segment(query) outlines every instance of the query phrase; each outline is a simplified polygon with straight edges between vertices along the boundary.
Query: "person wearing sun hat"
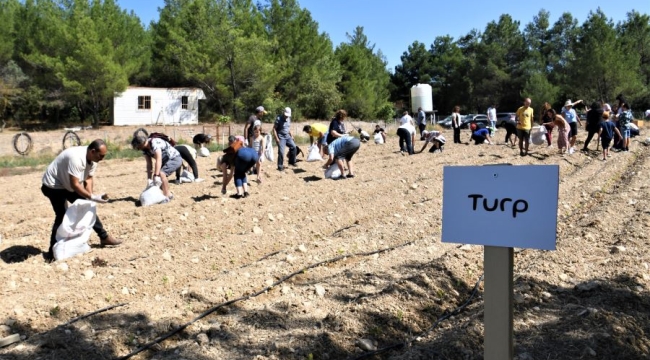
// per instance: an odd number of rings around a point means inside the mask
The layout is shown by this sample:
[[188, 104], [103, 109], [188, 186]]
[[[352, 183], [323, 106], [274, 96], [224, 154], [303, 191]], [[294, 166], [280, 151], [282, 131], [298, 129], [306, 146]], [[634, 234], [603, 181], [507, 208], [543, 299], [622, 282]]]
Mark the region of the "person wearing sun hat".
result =
[[581, 99], [573, 103], [570, 99], [565, 102], [564, 107], [562, 110], [562, 115], [570, 126], [569, 139], [569, 144], [570, 142], [568, 153], [572, 155], [575, 151], [575, 145], [577, 137], [578, 125], [582, 126], [582, 122], [576, 112], [573, 108], [573, 106], [579, 103], [583, 103]]
[[268, 113], [263, 106], [259, 106], [255, 109], [255, 113], [250, 116], [245, 124], [244, 133], [245, 140], [250, 144], [251, 140], [250, 140], [253, 135], [253, 129], [257, 122], [260, 122], [257, 124], [261, 125], [261, 121], [264, 115], [268, 114]]

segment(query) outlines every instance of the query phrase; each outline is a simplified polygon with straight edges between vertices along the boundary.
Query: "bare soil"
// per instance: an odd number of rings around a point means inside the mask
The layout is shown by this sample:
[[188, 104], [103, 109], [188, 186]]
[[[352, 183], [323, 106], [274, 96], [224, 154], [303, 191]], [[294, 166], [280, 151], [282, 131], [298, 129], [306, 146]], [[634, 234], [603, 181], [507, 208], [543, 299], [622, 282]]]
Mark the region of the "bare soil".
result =
[[[102, 161], [95, 182], [96, 191], [109, 193], [111, 202], [99, 205], [98, 214], [111, 234], [126, 241], [118, 248], [100, 248], [96, 235], [90, 236], [93, 252], [60, 262], [46, 263], [40, 253], [47, 249], [53, 214], [48, 200], [40, 193], [41, 171], [1, 177], [0, 218], [0, 292], [2, 299], [0, 309], [0, 338], [17, 332], [25, 339], [0, 350], [1, 359], [117, 359], [185, 324], [222, 303], [251, 295], [257, 295], [219, 308], [132, 359], [481, 359], [483, 355], [483, 248], [440, 242], [443, 165], [522, 164], [559, 164], [561, 174], [556, 251], [517, 250], [515, 256], [515, 359], [638, 359], [650, 357], [650, 256], [646, 250], [649, 241], [650, 213], [648, 209], [650, 164], [647, 148], [634, 139], [629, 153], [616, 153], [604, 163], [597, 152], [559, 156], [554, 148], [534, 147], [530, 156], [520, 158], [518, 150], [501, 145], [448, 145], [443, 153], [400, 156], [395, 135], [384, 145], [364, 144], [355, 157], [356, 178], [339, 181], [325, 180], [319, 163], [299, 162], [299, 166], [279, 173], [273, 163], [265, 162], [263, 184], [252, 183], [250, 198], [238, 200], [220, 194], [221, 175], [215, 168], [216, 154], [197, 160], [204, 182], [171, 186], [176, 198], [171, 203], [143, 208], [135, 204], [145, 185], [144, 159]], [[61, 327], [69, 320], [105, 307], [126, 304]], [[381, 351], [372, 354], [356, 345], [362, 338]], [[532, 192], [540, 185], [533, 179], [529, 180]]]

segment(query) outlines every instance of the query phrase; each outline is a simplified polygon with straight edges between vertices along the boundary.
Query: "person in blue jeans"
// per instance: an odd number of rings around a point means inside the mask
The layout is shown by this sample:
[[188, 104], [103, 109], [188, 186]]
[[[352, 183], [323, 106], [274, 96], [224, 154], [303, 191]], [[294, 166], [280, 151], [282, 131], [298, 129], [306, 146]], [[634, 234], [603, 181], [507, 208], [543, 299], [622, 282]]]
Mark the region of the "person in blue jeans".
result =
[[288, 161], [289, 165], [296, 166], [296, 156], [297, 149], [293, 139], [293, 136], [290, 130], [291, 116], [291, 108], [286, 107], [282, 115], [278, 116], [274, 124], [273, 131], [274, 136], [279, 149], [278, 154], [277, 167], [279, 171], [284, 171], [284, 155], [285, 147], [288, 146], [289, 148]]
[[259, 159], [259, 155], [255, 149], [247, 147], [241, 147], [236, 154], [234, 164], [234, 179], [237, 193], [233, 197], [237, 199], [249, 197], [247, 181], [247, 172], [253, 167], [254, 167]]

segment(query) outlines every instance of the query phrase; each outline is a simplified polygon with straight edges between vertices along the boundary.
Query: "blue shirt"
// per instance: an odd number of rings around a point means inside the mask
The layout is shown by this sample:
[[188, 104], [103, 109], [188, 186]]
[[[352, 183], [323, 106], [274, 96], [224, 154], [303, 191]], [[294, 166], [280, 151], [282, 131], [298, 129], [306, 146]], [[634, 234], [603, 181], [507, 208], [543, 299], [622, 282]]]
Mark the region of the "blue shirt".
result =
[[347, 143], [353, 139], [355, 138], [349, 135], [344, 135], [341, 137], [336, 139], [328, 145], [328, 148], [329, 154], [333, 154], [334, 156], [341, 151], [342, 147]]
[[601, 138], [609, 139], [613, 139], [614, 135], [615, 124], [611, 121], [604, 121], [600, 124], [601, 130], [602, 128]]
[[276, 118], [274, 125], [274, 128], [276, 131], [279, 138], [286, 138], [290, 137], [290, 117], [286, 117], [282, 115], [281, 115]]
[[577, 121], [577, 114], [574, 109], [571, 109], [567, 110], [566, 107], [562, 109], [563, 118], [564, 117], [568, 123], [573, 123]]
[[489, 130], [485, 128], [484, 128], [476, 130], [473, 134], [476, 136], [481, 136], [485, 137], [485, 136], [489, 135]]

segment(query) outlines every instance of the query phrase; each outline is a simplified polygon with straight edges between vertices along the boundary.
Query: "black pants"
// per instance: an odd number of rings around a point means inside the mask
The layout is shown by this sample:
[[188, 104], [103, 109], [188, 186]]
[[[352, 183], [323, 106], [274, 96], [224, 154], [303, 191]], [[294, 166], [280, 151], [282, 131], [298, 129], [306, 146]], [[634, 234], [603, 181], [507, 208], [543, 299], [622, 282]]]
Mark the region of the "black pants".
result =
[[454, 143], [461, 143], [460, 134], [460, 127], [456, 128], [453, 128], [453, 137]]
[[583, 147], [583, 150], [587, 150], [588, 146], [590, 142], [593, 138], [596, 133], [598, 133], [599, 130], [593, 130], [587, 129], [588, 133], [588, 134]]
[[[50, 241], [49, 254], [52, 254], [52, 249], [56, 241], [56, 233], [63, 220], [66, 210], [66, 201], [72, 203], [79, 199], [83, 199], [79, 194], [63, 189], [52, 189], [42, 184], [41, 191], [50, 201], [55, 214], [55, 218], [51, 233]], [[93, 229], [102, 240], [109, 236], [97, 215]]]
[[512, 135], [515, 135], [516, 137], [516, 125], [512, 123], [505, 123], [504, 126], [505, 130], [506, 128], [506, 133], [504, 142], [508, 143], [508, 142]]
[[[186, 146], [176, 146], [175, 148], [180, 154], [183, 160], [188, 163], [188, 164], [192, 169], [193, 174], [195, 178], [199, 178], [198, 168], [195, 160]], [[182, 166], [176, 170], [176, 179], [180, 179], [181, 176]]]
[[419, 124], [418, 126], [420, 134], [421, 140], [423, 140], [423, 136], [422, 134], [423, 132], [426, 128], [426, 124]]
[[471, 139], [475, 141], [474, 142], [475, 145], [482, 144], [487, 140], [486, 136], [473, 135], [472, 134]]
[[403, 128], [398, 128], [397, 130], [397, 134], [399, 137], [399, 141], [400, 151], [407, 152], [409, 153], [407, 154], [414, 154], [413, 146], [412, 142], [412, 138], [411, 134], [407, 129]]

